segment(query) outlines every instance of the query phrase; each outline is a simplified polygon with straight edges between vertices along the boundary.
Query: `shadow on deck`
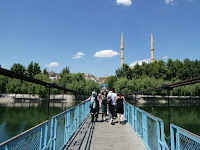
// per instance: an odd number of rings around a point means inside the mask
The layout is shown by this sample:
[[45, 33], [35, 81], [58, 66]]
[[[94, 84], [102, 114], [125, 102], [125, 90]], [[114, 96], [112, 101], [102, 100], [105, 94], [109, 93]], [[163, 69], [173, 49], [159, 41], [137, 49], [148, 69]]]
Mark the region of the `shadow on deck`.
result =
[[[128, 123], [126, 123], [123, 125], [118, 123], [116, 119], [114, 120], [115, 124], [113, 125], [110, 124], [110, 120], [104, 121], [105, 122], [99, 121], [92, 123], [91, 124], [90, 118], [89, 116], [76, 132], [69, 142], [67, 144], [65, 148], [65, 150], [100, 150], [98, 149], [105, 150], [111, 149], [118, 150], [147, 150], [146, 146], [144, 145], [142, 141], [132, 129]], [[101, 118], [101, 114], [100, 113], [99, 118]]]

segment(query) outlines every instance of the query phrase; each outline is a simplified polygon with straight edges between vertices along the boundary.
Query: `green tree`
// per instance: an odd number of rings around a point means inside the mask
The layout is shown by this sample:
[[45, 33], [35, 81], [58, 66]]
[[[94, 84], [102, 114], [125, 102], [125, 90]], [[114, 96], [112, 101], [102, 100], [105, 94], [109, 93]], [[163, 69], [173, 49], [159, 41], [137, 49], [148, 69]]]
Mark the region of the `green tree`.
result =
[[12, 66], [10, 70], [19, 74], [25, 75], [26, 74], [26, 70], [25, 66], [22, 65], [18, 63], [19, 64], [15, 63], [14, 64], [13, 66]]
[[28, 66], [27, 70], [28, 76], [32, 78], [34, 75], [33, 62], [32, 60], [31, 62]]
[[6, 86], [8, 91], [8, 93], [13, 94], [22, 94], [22, 87], [21, 89], [22, 85], [22, 82], [21, 81], [17, 79], [13, 79], [9, 78], [8, 83]]
[[33, 69], [34, 75], [40, 74], [41, 72], [41, 71], [40, 67], [38, 63], [34, 63]]
[[98, 83], [97, 83], [93, 80], [90, 79], [86, 81], [86, 90], [87, 88], [86, 92], [87, 94], [91, 94], [93, 90], [94, 91], [99, 91], [99, 87]]
[[125, 77], [123, 78], [118, 79], [115, 83], [115, 87], [114, 85], [116, 92], [120, 91], [124, 94], [126, 94], [133, 93], [134, 89], [134, 83], [133, 85], [132, 80], [129, 80]]
[[149, 68], [149, 64], [145, 63], [147, 62], [142, 62], [142, 65], [140, 67], [142, 72], [142, 76], [149, 76], [150, 75], [149, 72], [150, 72]]
[[128, 79], [132, 79], [132, 70], [127, 64], [123, 64], [123, 67], [119, 69], [116, 70], [116, 75], [118, 78], [125, 77]]
[[38, 63], [34, 63], [34, 65], [32, 60], [31, 62], [28, 66], [27, 70], [28, 74], [29, 77], [33, 78], [33, 76], [34, 76], [41, 73], [40, 67]]
[[168, 59], [167, 64], [166, 64], [168, 72], [167, 75], [167, 80], [172, 80], [170, 79], [175, 78], [176, 74], [176, 69], [174, 65], [175, 65], [173, 60], [172, 59]]
[[66, 73], [66, 75], [65, 73], [61, 79], [61, 85], [67, 88], [68, 89], [69, 89], [80, 92], [81, 93], [85, 93], [87, 91], [86, 88], [86, 81], [83, 73], [78, 73], [70, 74]]
[[[48, 97], [48, 89], [45, 87], [41, 85], [35, 84], [34, 83], [32, 89], [35, 90], [35, 94], [36, 94], [43, 98]], [[48, 75], [38, 74], [34, 76], [34, 78], [42, 81], [49, 82], [50, 82], [49, 76]]]
[[157, 74], [156, 78], [160, 78], [165, 79], [167, 78], [167, 75], [168, 71], [166, 65], [165, 67], [165, 62], [163, 60], [159, 60], [157, 64]]
[[107, 78], [105, 82], [108, 86], [108, 88], [109, 90], [113, 88], [114, 88], [115, 83], [117, 80], [116, 76], [111, 76], [107, 77]]
[[66, 68], [64, 68], [60, 74], [61, 80], [64, 76], [65, 75], [70, 73], [69, 67], [66, 66]]
[[134, 79], [138, 79], [142, 77], [142, 70], [141, 66], [137, 63], [134, 67], [132, 71], [132, 76]]
[[86, 82], [85, 75], [82, 73], [74, 73], [72, 74], [68, 73], [64, 73], [60, 81], [60, 84], [68, 89], [70, 89], [81, 93], [90, 94], [93, 90], [98, 91], [99, 91], [99, 87], [98, 83], [97, 83], [92, 80], [87, 80]]
[[185, 79], [184, 75], [183, 71], [184, 73], [183, 63], [179, 60], [178, 59], [174, 61], [174, 66], [176, 74], [175, 73], [175, 77], [178, 81], [178, 79], [183, 80]]
[[6, 86], [8, 82], [8, 78], [6, 76], [0, 75], [0, 93], [3, 92], [7, 91], [6, 90]]
[[48, 75], [48, 72], [46, 68], [43, 70], [43, 74], [45, 75]]

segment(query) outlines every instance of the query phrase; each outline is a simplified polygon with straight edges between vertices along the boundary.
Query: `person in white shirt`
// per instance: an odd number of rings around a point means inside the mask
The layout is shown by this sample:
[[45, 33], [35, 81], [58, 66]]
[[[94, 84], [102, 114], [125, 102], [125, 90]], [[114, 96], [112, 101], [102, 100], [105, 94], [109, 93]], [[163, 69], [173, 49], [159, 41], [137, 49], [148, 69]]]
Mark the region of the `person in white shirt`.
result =
[[117, 95], [118, 94], [116, 94], [114, 89], [113, 89], [108, 93], [107, 98], [108, 99], [109, 99], [108, 105], [109, 107], [109, 115], [111, 119], [111, 124], [114, 125], [113, 120], [113, 118], [115, 114], [115, 108], [114, 107], [115, 103], [115, 99]]

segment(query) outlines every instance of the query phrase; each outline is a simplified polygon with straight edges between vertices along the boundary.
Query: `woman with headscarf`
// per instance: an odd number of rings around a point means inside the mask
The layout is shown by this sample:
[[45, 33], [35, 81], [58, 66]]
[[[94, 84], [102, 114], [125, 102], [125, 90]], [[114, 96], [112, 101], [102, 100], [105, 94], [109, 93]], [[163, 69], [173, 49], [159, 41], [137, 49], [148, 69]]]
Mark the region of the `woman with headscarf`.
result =
[[[117, 96], [115, 100], [116, 106], [116, 111], [118, 118], [119, 122], [117, 123], [121, 124], [123, 121], [123, 112], [124, 114], [123, 102], [125, 102], [126, 104], [125, 98], [121, 92], [119, 92], [118, 91]], [[120, 120], [121, 118], [121, 122]]]
[[94, 122], [94, 118], [95, 116], [95, 121], [97, 121], [99, 110], [99, 98], [96, 93], [97, 92], [93, 91], [91, 97], [90, 97], [84, 101], [82, 102], [90, 101], [90, 107], [91, 121]]

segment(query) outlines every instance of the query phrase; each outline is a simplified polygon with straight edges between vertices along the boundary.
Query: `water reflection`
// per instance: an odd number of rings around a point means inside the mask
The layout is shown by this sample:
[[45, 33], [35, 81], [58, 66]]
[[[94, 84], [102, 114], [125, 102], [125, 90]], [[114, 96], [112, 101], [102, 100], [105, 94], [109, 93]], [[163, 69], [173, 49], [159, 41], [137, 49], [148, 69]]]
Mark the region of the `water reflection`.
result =
[[[26, 130], [31, 128], [40, 123], [41, 123], [47, 119], [47, 115], [48, 111], [47, 107], [47, 103], [12, 103], [8, 104], [0, 105], [0, 143]], [[50, 103], [49, 118], [53, 116], [78, 104], [81, 101], [76, 101], [76, 102], [56, 103], [58, 102]]]

